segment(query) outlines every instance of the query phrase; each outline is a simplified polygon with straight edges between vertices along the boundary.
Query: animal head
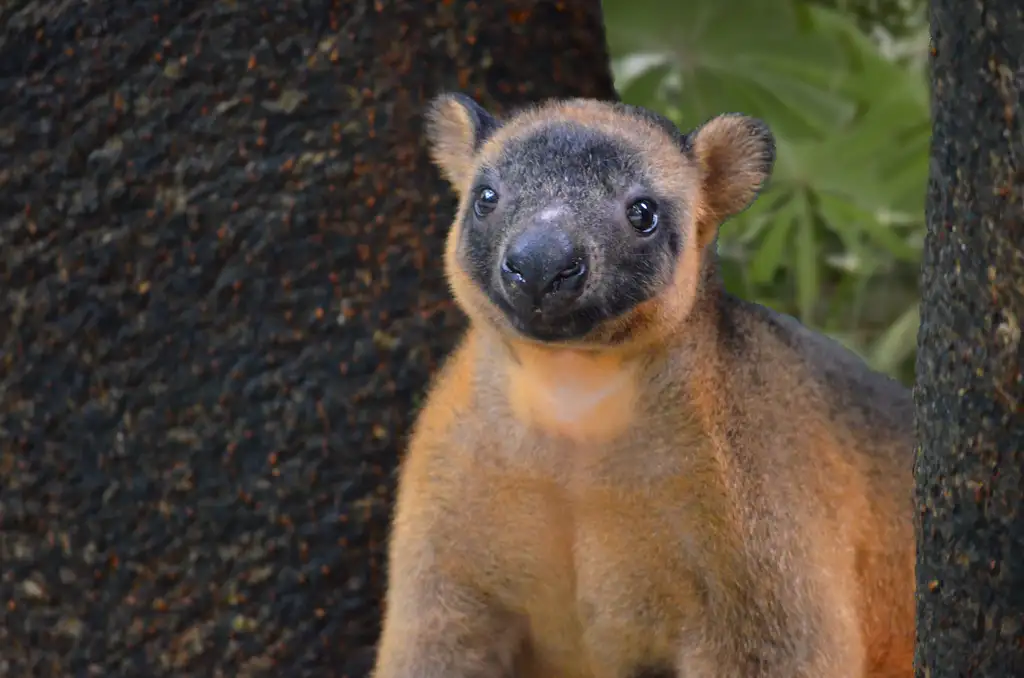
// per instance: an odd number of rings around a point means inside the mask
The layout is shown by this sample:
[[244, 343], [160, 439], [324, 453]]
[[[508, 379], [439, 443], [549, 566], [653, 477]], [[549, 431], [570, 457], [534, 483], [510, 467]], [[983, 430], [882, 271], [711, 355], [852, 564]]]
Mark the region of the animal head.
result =
[[640, 107], [588, 99], [550, 100], [499, 119], [465, 95], [448, 93], [436, 97], [428, 108], [426, 129], [432, 158], [459, 197], [458, 210], [446, 244], [445, 269], [455, 300], [474, 322], [485, 323], [512, 339], [586, 348], [638, 345], [678, 328], [692, 309], [702, 278], [702, 267], [722, 221], [750, 206], [771, 173], [775, 158], [774, 138], [764, 122], [740, 114], [721, 114], [686, 135], [666, 118]]

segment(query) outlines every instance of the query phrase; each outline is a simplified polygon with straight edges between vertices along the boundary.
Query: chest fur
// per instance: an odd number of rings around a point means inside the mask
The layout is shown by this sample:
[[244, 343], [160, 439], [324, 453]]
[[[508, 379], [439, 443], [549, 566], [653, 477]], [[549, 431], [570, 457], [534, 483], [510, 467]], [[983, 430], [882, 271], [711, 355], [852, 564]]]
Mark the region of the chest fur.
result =
[[466, 500], [481, 508], [457, 532], [458, 538], [475, 542], [470, 551], [485, 554], [490, 564], [480, 583], [508, 608], [528, 619], [533, 660], [538, 668], [526, 675], [545, 675], [622, 678], [646, 667], [670, 664], [687, 629], [698, 629], [703, 615], [707, 572], [728, 576], [735, 553], [721, 547], [732, 539], [722, 475], [695, 415], [677, 399], [652, 396], [649, 374], [613, 358], [523, 349], [504, 368], [503, 379], [483, 381], [475, 403], [488, 417], [460, 419], [457, 448], [468, 451], [465, 467], [474, 482], [458, 484], [470, 493]]
[[677, 653], [686, 629], [698, 629], [703, 615], [707, 573], [728, 573], [731, 555], [720, 548], [730, 529], [726, 521], [725, 500], [714, 464], [700, 461], [697, 439], [688, 438], [681, 421], [675, 425], [680, 447], [656, 443], [644, 447], [635, 432], [606, 444], [576, 443], [535, 432], [502, 441], [492, 440], [474, 466], [479, 478], [476, 501], [489, 508], [474, 517], [490, 524], [479, 545], [500, 563], [501, 577], [485, 583], [509, 609], [520, 611], [528, 619], [533, 660], [539, 667], [537, 675], [581, 676], [619, 678], [632, 675], [640, 667], [667, 662]]
[[687, 630], [698, 630], [704, 609], [703, 596], [708, 572], [723, 572], [724, 562], [715, 546], [716, 514], [707, 492], [694, 492], [688, 479], [673, 476], [645, 483], [612, 485], [598, 472], [576, 471], [567, 484], [523, 471], [519, 475], [501, 474], [488, 482], [490, 511], [501, 545], [492, 542], [493, 555], [503, 561], [504, 580], [490, 583], [508, 608], [521, 611], [528, 620], [533, 661], [548, 668], [539, 674], [620, 678], [631, 675], [640, 667], [672, 661]]

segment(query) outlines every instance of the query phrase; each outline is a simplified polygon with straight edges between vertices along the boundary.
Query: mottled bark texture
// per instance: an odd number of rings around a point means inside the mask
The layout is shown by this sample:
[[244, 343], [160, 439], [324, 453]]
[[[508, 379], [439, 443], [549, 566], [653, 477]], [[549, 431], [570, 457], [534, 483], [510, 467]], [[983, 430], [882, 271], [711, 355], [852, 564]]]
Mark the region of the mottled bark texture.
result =
[[1024, 429], [1024, 384], [1021, 373], [1021, 324], [1024, 320], [1024, 108], [1024, 21], [1018, 0], [931, 0], [934, 135], [927, 212], [928, 229], [922, 275], [922, 307], [916, 390], [919, 448], [915, 465], [920, 516], [917, 544], [918, 622], [917, 677], [1024, 677]]
[[441, 274], [442, 239], [452, 216], [453, 199], [427, 158], [421, 132], [422, 103], [441, 89], [462, 88], [495, 108], [552, 95], [613, 96], [597, 0], [537, 1], [153, 1], [72, 2], [11, 2], [0, 8], [0, 285], [0, 676], [362, 676], [376, 638], [393, 475], [417, 398], [461, 326]]

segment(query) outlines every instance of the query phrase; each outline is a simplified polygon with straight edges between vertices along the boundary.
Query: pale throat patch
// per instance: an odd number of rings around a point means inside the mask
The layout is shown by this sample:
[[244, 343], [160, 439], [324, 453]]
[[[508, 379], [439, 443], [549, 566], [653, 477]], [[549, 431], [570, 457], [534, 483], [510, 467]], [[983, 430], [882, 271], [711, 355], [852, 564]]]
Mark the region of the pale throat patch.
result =
[[569, 438], [581, 442], [606, 440], [625, 430], [631, 421], [635, 410], [637, 389], [634, 369], [616, 357], [563, 349], [540, 348], [521, 344], [513, 347], [520, 364], [509, 363], [507, 376], [509, 400], [515, 414], [524, 423], [556, 436]]
[[551, 411], [553, 418], [563, 422], [578, 420], [608, 398], [622, 390], [629, 378], [628, 374], [623, 373], [609, 379], [599, 390], [594, 390], [593, 386], [579, 383], [556, 383], [546, 390], [540, 392], [546, 402], [542, 404]]

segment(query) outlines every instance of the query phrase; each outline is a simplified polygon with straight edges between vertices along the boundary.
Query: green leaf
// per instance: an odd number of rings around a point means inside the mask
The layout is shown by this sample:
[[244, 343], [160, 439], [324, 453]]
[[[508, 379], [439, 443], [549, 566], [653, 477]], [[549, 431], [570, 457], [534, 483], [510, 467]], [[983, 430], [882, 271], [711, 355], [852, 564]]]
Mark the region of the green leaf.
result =
[[830, 37], [843, 52], [848, 66], [846, 73], [839, 86], [842, 91], [862, 101], [878, 100], [893, 92], [898, 93], [905, 100], [911, 102], [919, 108], [927, 111], [929, 98], [927, 81], [924, 73], [904, 66], [885, 57], [870, 37], [861, 30], [855, 21], [843, 13], [826, 7], [814, 5], [808, 7], [808, 13], [816, 30]]
[[890, 255], [908, 262], [917, 263], [920, 257], [920, 252], [898, 236], [890, 226], [880, 223], [875, 215], [840, 197], [827, 193], [817, 194], [819, 213], [828, 225], [838, 233], [851, 232], [861, 232], [878, 246], [885, 249]]
[[875, 343], [871, 350], [869, 362], [874, 368], [887, 373], [892, 373], [901, 363], [912, 355], [916, 349], [917, 341], [917, 334], [920, 320], [918, 303], [915, 303], [906, 309]]
[[[756, 11], [752, 11], [752, 0], [706, 0], [679, 2], [656, 0], [605, 0], [603, 7], [609, 49], [616, 58], [630, 54], [667, 54], [681, 83], [678, 92], [665, 103], [679, 109], [680, 123], [686, 127], [696, 126], [713, 115], [733, 110], [765, 118], [783, 134], [802, 137], [831, 129], [851, 115], [853, 107], [835, 87], [835, 73], [844, 67], [843, 50], [826, 34], [810, 25], [792, 0], [757, 0]], [[622, 99], [634, 103], [643, 103], [624, 91]]]
[[759, 197], [745, 210], [734, 216], [721, 226], [719, 239], [746, 245], [755, 239], [772, 223], [777, 211], [789, 198], [782, 187], [770, 185], [764, 189]]
[[738, 59], [736, 65], [746, 65], [744, 72], [737, 74], [737, 79], [750, 89], [763, 91], [765, 95], [774, 98], [778, 104], [796, 112], [806, 126], [818, 134], [823, 134], [851, 120], [856, 110], [855, 102], [842, 96], [836, 91], [813, 82], [803, 73], [796, 73], [797, 68], [791, 68], [789, 63], [774, 56], [762, 56], [755, 62], [744, 64], [744, 60]]
[[752, 283], [757, 284], [764, 284], [770, 281], [778, 270], [783, 264], [786, 254], [786, 247], [796, 219], [798, 215], [798, 208], [795, 200], [791, 195], [775, 213], [765, 236], [750, 263], [749, 272]]
[[622, 83], [618, 88], [620, 98], [631, 103], [653, 109], [657, 109], [660, 99], [660, 90], [667, 76], [672, 70], [671, 64], [663, 61], [652, 63], [639, 73]]
[[797, 292], [801, 319], [809, 323], [813, 317], [814, 308], [818, 298], [819, 282], [818, 245], [815, 230], [814, 218], [807, 200], [806, 196], [802, 195], [794, 199], [794, 203], [798, 206], [798, 222], [799, 226], [796, 244]]
[[723, 257], [720, 263], [723, 282], [726, 290], [743, 298], [749, 298], [752, 292], [751, 286], [748, 284], [748, 280], [745, 269], [740, 262], [727, 258]]

